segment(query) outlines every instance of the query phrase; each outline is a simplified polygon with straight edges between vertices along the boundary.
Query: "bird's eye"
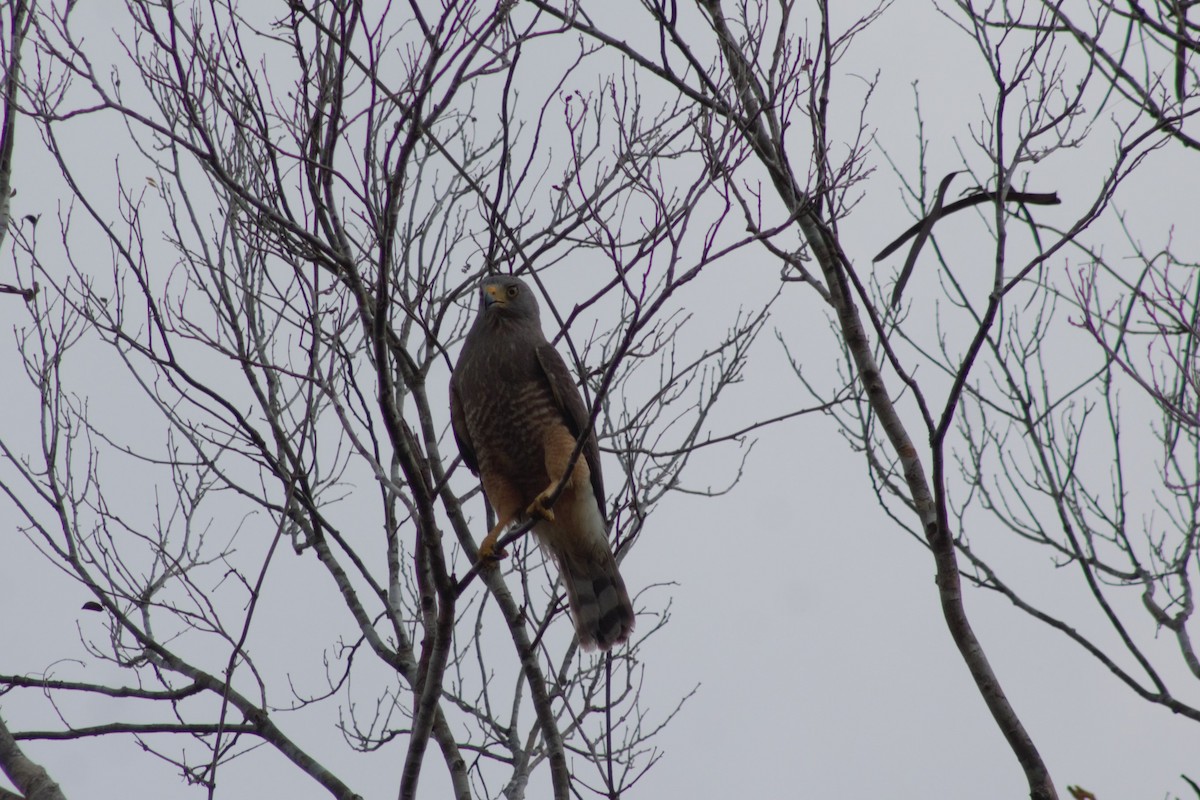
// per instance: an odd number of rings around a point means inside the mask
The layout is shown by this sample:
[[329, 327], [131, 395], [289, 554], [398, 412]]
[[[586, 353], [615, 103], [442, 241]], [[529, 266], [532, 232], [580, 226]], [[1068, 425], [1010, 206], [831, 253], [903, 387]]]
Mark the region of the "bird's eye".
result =
[[519, 290], [517, 286], [514, 285], [507, 287], [506, 293], [509, 298], [513, 298], [517, 296]]

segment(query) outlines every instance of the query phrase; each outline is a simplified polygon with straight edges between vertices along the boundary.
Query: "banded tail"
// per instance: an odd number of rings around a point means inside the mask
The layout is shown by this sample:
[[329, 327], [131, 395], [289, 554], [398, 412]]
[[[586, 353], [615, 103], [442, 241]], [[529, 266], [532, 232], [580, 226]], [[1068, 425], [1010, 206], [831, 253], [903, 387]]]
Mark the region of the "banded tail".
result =
[[606, 651], [628, 639], [634, 629], [635, 617], [634, 610], [608, 541], [605, 524], [590, 486], [577, 489], [573, 487], [566, 490], [554, 506], [555, 520], [540, 520], [532, 529], [540, 542], [556, 558], [581, 646], [586, 649], [596, 648]]

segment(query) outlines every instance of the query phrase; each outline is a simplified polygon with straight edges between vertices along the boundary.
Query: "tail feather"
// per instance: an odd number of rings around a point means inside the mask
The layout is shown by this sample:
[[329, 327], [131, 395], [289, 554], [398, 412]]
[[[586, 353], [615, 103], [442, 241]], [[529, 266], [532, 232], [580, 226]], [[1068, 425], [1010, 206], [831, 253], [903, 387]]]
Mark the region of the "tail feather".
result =
[[593, 494], [590, 490], [576, 491], [567, 490], [554, 506], [555, 520], [539, 522], [533, 529], [538, 539], [557, 561], [581, 646], [587, 649], [598, 648], [606, 651], [628, 639], [634, 627], [635, 616], [632, 604], [607, 538], [606, 528]]
[[597, 648], [607, 650], [627, 640], [634, 628], [634, 611], [624, 583], [611, 552], [605, 551], [606, 559], [591, 560], [581, 564], [560, 559], [563, 581], [581, 645], [586, 649]]

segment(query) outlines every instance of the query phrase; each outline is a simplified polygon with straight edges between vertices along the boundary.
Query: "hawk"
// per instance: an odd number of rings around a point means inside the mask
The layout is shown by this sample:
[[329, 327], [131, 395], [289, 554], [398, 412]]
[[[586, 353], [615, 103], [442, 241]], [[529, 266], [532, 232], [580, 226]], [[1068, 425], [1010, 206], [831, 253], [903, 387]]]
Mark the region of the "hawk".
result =
[[[452, 429], [465, 464], [480, 477], [483, 490], [498, 519], [479, 547], [480, 559], [495, 559], [498, 536], [512, 523], [535, 520], [532, 532], [557, 563], [582, 647], [608, 650], [627, 639], [634, 627], [634, 612], [608, 540], [599, 449], [586, 406], [566, 364], [542, 332], [536, 297], [525, 283], [512, 276], [490, 276], [481, 283], [479, 310], [450, 379]], [[580, 436], [587, 438], [559, 497], [551, 504], [549, 499], [563, 479]]]

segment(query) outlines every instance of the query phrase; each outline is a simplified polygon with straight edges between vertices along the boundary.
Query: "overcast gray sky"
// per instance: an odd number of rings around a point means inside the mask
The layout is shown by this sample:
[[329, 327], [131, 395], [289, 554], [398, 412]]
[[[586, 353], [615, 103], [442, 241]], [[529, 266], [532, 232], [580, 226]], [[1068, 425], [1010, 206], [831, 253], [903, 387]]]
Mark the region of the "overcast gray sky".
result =
[[[936, 797], [1011, 798], [1028, 795], [1025, 780], [966, 672], [942, 621], [929, 553], [892, 523], [874, 500], [863, 463], [825, 416], [809, 415], [783, 423], [759, 436], [737, 489], [713, 500], [678, 494], [666, 499], [622, 568], [628, 585], [672, 604], [672, 621], [643, 650], [646, 706], [662, 715], [694, 687], [698, 689], [655, 742], [665, 755], [629, 797]], [[1065, 797], [1066, 784], [1082, 785], [1102, 800], [1188, 796], [1181, 772], [1200, 781], [1196, 725], [1140, 700], [1080, 649], [992, 595], [969, 590], [966, 605], [994, 667]], [[852, 135], [866, 79], [877, 79], [865, 124], [906, 169], [915, 165], [914, 81], [919, 86], [932, 182], [960, 166], [990, 88], [973, 43], [928, 3], [900, 2], [859, 38], [836, 69], [838, 139]], [[51, 673], [88, 681], [121, 680], [116, 670], [87, 661], [78, 640], [101, 632], [100, 619], [79, 608], [89, 597], [18, 534], [19, 514], [0, 499], [0, 673]], [[321, 652], [347, 630], [346, 612], [310, 588], [325, 579], [310, 557], [288, 554], [272, 568], [257, 624], [272, 626], [274, 645], [257, 656], [313, 691], [322, 673]], [[71, 798], [193, 797], [170, 766], [145, 757], [130, 736], [26, 744]], [[1119, 202], [1143, 237], [1158, 243], [1172, 231], [1178, 253], [1200, 252], [1197, 160], [1170, 148], [1152, 156]], [[871, 256], [911, 224], [895, 177], [877, 145], [867, 156], [874, 171], [860, 186], [863, 199], [839, 231], [861, 273], [869, 275]], [[709, 424], [718, 433], [788, 409], [804, 396], [773, 334], [759, 340], [745, 379]], [[392, 797], [403, 752], [396, 744], [370, 756], [353, 756], [324, 716], [311, 722], [288, 730], [367, 797]], [[716, 264], [687, 296], [699, 325], [725, 325], [745, 299], [767, 296], [777, 284], [777, 267], [764, 260]], [[772, 324], [820, 381], [834, 381], [827, 313], [810, 290], [792, 285], [778, 302]], [[40, 230], [49, 237], [65, 193], [33, 127], [23, 120], [17, 147], [14, 211], [42, 215]], [[1091, 148], [1061, 155], [1036, 174], [1031, 191], [1057, 191], [1065, 202], [1044, 218], [1070, 221], [1096, 190], [1095, 162], [1113, 148], [1100, 118]], [[320, 787], [265, 748], [225, 768], [221, 798], [324, 796]], [[1056, 607], [1069, 609], [1082, 628], [1105, 638], [1099, 612], [1044, 554], [1000, 545], [996, 555]], [[129, 415], [130, 394], [106, 382], [106, 362], [74, 362], [70, 369], [100, 417]], [[97, 187], [108, 182], [117, 159], [136, 164], [114, 120], [111, 139], [101, 128], [82, 129], [73, 145], [94, 160]], [[0, 711], [14, 730], [59, 726], [46, 699], [26, 689], [0, 697]], [[6, 439], [35, 434], [30, 391], [19, 376], [0, 385]], [[963, 213], [937, 232], [948, 253], [990, 247], [978, 217]], [[1051, 361], [1069, 370], [1098, 354], [1087, 334], [1067, 332], [1052, 343]], [[694, 487], [727, 479], [739, 452], [704, 457], [689, 479]], [[429, 757], [420, 796], [437, 798], [446, 788], [443, 765]], [[1090, 235], [1112, 251], [1128, 246], [1111, 214]], [[110, 702], [72, 707], [70, 721], [79, 725], [106, 722]], [[593, 288], [586, 277], [557, 284], [565, 309]], [[914, 279], [909, 296], [931, 296], [937, 286], [928, 270]], [[864, 12], [865, 3], [837, 3], [835, 27]], [[1187, 674], [1166, 642], [1149, 641], [1176, 673]], [[106, 13], [91, 7], [78, 10], [94, 26], [101, 40]], [[529, 797], [550, 797], [548, 774], [536, 773]], [[1001, 534], [980, 521], [972, 541], [994, 542]], [[15, 371], [16, 342], [6, 335], [1, 358]], [[6, 318], [20, 325], [19, 299], [5, 295]], [[887, 280], [903, 263], [902, 252], [877, 267]], [[1071, 269], [1081, 261], [1073, 252], [1052, 261], [1050, 269]], [[3, 254], [1, 283], [13, 277], [11, 241]], [[142, 489], [135, 471], [121, 490], [134, 499]], [[529, 84], [554, 73], [545, 55]], [[360, 492], [377, 503], [378, 490], [364, 481], [345, 502]], [[1153, 450], [1148, 427], [1127, 434]], [[98, 272], [109, 270], [105, 246], [96, 253]], [[934, 314], [917, 300], [913, 314]]]

